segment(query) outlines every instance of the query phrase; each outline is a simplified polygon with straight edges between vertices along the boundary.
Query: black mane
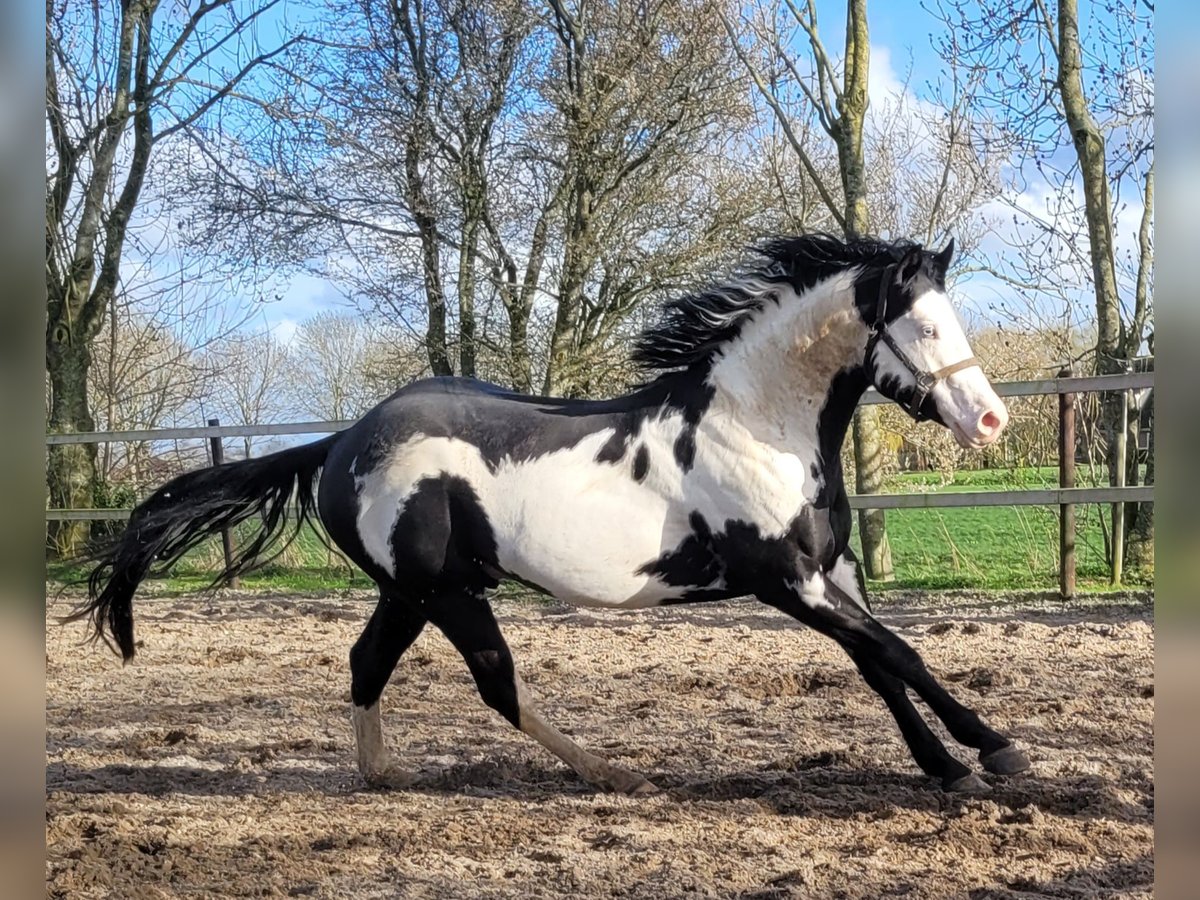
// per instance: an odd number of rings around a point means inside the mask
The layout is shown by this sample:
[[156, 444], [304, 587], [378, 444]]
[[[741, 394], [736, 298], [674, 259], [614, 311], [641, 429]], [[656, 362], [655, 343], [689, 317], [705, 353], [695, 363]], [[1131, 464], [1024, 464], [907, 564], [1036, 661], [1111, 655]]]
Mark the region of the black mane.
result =
[[632, 357], [637, 366], [647, 372], [671, 372], [711, 363], [722, 347], [737, 336], [746, 321], [762, 308], [767, 299], [779, 299], [771, 288], [784, 283], [799, 293], [844, 269], [860, 266], [868, 274], [901, 259], [905, 252], [918, 245], [906, 240], [888, 241], [867, 237], [843, 240], [825, 232], [766, 240], [749, 249], [755, 260], [729, 281], [698, 293], [674, 299], [664, 305], [659, 323], [645, 329], [636, 339]]

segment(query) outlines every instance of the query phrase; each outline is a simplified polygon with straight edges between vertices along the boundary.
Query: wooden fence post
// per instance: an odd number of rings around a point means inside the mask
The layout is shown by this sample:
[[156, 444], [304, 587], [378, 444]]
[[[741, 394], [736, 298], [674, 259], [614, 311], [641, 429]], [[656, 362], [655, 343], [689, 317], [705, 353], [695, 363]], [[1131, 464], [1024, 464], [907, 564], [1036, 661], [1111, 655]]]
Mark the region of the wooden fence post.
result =
[[[1061, 488], [1074, 488], [1075, 482], [1075, 393], [1059, 393], [1059, 484]], [[1076, 529], [1074, 504], [1060, 504], [1060, 596], [1065, 600], [1073, 599], [1076, 591], [1076, 570], [1075, 551]], [[1059, 372], [1060, 379], [1072, 377], [1071, 369], [1067, 368]]]
[[[1125, 537], [1125, 502], [1119, 502], [1112, 505], [1112, 559], [1111, 582], [1112, 586], [1121, 586], [1123, 574], [1123, 561]], [[1116, 458], [1115, 487], [1122, 488], [1126, 486], [1126, 471], [1129, 401], [1129, 390], [1124, 388], [1121, 393], [1120, 419], [1114, 436], [1116, 443], [1115, 450]], [[1130, 370], [1126, 364], [1126, 374]]]
[[[224, 461], [222, 439], [217, 435], [211, 435], [210, 440], [212, 462], [213, 466], [221, 465]], [[227, 569], [233, 565], [232, 541], [230, 532], [227, 528], [222, 530], [222, 541], [225, 563]], [[235, 575], [228, 582], [229, 586], [236, 588], [240, 586], [240, 579]], [[208, 426], [216, 427], [220, 425], [218, 418], [212, 418], [207, 421]]]

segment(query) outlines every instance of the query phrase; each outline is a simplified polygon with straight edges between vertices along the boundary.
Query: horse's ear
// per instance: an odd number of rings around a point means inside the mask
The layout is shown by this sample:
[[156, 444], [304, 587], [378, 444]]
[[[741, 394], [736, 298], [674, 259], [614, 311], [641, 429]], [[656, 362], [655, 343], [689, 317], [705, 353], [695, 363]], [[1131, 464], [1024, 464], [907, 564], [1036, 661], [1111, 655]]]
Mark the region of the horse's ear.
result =
[[954, 251], [954, 239], [950, 238], [945, 248], [934, 256], [935, 270], [943, 277], [948, 270]]
[[901, 283], [906, 283], [916, 276], [920, 269], [922, 263], [924, 251], [920, 245], [914, 245], [906, 251], [899, 264], [900, 279]]

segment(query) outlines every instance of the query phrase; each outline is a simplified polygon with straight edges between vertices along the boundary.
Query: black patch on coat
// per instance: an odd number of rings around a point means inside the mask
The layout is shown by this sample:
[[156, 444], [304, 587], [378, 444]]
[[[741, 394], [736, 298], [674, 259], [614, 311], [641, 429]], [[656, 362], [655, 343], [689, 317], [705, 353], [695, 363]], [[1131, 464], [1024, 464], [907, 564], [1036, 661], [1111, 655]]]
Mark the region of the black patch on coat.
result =
[[[638, 573], [654, 575], [668, 585], [693, 588], [683, 596], [663, 603], [689, 602], [758, 593], [791, 580], [807, 579], [817, 572], [831, 568], [839, 551], [831, 510], [805, 507], [793, 521], [786, 534], [778, 537], [764, 537], [757, 525], [740, 520], [726, 520], [721, 531], [715, 533], [698, 510], [689, 515], [690, 534], [676, 547], [638, 569]], [[726, 584], [720, 588], [707, 587], [720, 577]]]
[[495, 569], [498, 565], [494, 533], [474, 490], [466, 480], [458, 476], [443, 474], [417, 482], [393, 528], [391, 547], [395, 564], [395, 581], [421, 597], [454, 588], [476, 596], [499, 583], [485, 571], [485, 566]]
[[825, 571], [831, 567], [839, 554], [838, 542], [831, 519], [831, 507], [818, 507], [814, 505], [803, 507], [792, 521], [787, 535], [789, 540], [804, 556], [817, 561]]
[[681, 469], [686, 473], [693, 467], [696, 449], [694, 432], [685, 429], [677, 439], [674, 445], [674, 456]]
[[713, 544], [725, 566], [727, 583], [746, 593], [760, 593], [764, 587], [777, 585], [796, 577], [803, 551], [796, 541], [795, 528], [782, 537], [763, 537], [757, 524], [736, 520], [727, 520], [721, 533], [713, 536]]
[[824, 402], [818, 414], [817, 432], [820, 472], [814, 476], [819, 477], [828, 485], [841, 482], [841, 450], [857, 405], [869, 385], [863, 366], [856, 365], [840, 371], [833, 377]]
[[693, 467], [696, 449], [696, 432], [701, 419], [715, 394], [715, 388], [702, 381], [699, 386], [687, 393], [679, 392], [673, 395], [677, 404], [675, 408], [681, 411], [684, 421], [683, 428], [674, 445], [674, 455], [682, 470], [686, 473]]
[[710, 584], [722, 575], [722, 567], [713, 540], [713, 535], [703, 515], [696, 510], [689, 515], [689, 525], [692, 531], [677, 548], [644, 565], [637, 570], [638, 574], [653, 575], [668, 585], [702, 587]]
[[361, 476], [383, 464], [395, 448], [418, 434], [430, 437], [454, 438], [477, 447], [488, 469], [494, 472], [504, 459], [522, 463], [556, 451], [572, 448], [591, 435], [609, 428], [614, 432], [595, 456], [598, 462], [617, 463], [648, 420], [679, 412], [684, 419], [684, 433], [691, 436], [711, 401], [715, 390], [704, 382], [702, 372], [683, 372], [660, 378], [630, 394], [609, 400], [586, 400], [536, 397], [519, 394], [477, 380], [448, 377], [424, 379], [401, 389], [373, 409], [344, 433], [340, 444], [348, 445], [347, 464], [356, 457], [356, 472]]
[[647, 448], [644, 444], [639, 446], [634, 458], [632, 475], [635, 481], [639, 483], [643, 481], [648, 473], [649, 467], [649, 453]]
[[852, 527], [852, 516], [845, 487], [841, 456], [841, 450], [855, 410], [868, 385], [863, 366], [853, 366], [834, 375], [824, 403], [818, 415], [818, 439], [819, 467], [817, 478], [818, 488], [812, 504], [811, 518], [799, 523], [794, 520], [793, 529], [802, 528], [814, 557], [827, 570], [848, 545]]
[[600, 448], [595, 457], [596, 463], [603, 463], [616, 464], [625, 456], [629, 434], [616, 431], [608, 441]]

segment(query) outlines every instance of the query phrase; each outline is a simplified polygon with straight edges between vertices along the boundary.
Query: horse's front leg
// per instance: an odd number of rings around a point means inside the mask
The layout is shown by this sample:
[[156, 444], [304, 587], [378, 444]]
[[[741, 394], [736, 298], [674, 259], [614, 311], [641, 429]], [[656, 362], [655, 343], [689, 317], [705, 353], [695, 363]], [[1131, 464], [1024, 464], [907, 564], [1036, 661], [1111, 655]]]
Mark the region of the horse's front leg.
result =
[[905, 691], [910, 686], [943, 722], [957, 741], [979, 750], [980, 761], [987, 770], [997, 774], [1012, 774], [1028, 768], [1028, 760], [1009, 740], [983, 723], [976, 713], [959, 703], [934, 679], [915, 650], [874, 618], [868, 609], [855, 562], [841, 558], [827, 574], [805, 559], [795, 580], [761, 592], [758, 598], [835, 639], [849, 653], [871, 687], [879, 693], [893, 714], [911, 752], [923, 770], [949, 790], [979, 790], [987, 787], [960, 762], [952, 757], [916, 711]]

